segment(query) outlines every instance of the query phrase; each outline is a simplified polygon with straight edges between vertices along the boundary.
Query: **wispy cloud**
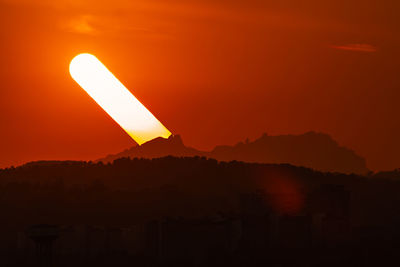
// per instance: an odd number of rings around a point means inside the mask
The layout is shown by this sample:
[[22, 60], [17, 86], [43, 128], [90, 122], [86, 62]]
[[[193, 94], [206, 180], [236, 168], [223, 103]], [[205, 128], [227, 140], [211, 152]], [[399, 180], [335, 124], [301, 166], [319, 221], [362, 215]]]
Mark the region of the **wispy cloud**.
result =
[[93, 25], [94, 17], [90, 15], [82, 15], [80, 16], [75, 17], [62, 21], [61, 24], [61, 28], [65, 30], [73, 33], [84, 34], [88, 34], [92, 35], [98, 33], [98, 31]]
[[340, 50], [354, 51], [357, 52], [365, 52], [370, 53], [375, 52], [377, 51], [377, 47], [374, 46], [369, 44], [346, 44], [348, 45], [331, 46], [332, 48]]

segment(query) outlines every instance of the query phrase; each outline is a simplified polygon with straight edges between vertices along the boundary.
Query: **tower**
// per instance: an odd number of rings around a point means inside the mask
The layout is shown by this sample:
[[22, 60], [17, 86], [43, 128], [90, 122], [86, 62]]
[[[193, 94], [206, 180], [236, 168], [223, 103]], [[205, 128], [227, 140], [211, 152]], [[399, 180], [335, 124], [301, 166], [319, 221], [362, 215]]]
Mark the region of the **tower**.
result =
[[59, 230], [58, 226], [52, 225], [41, 224], [39, 225], [33, 225], [29, 227], [26, 231], [28, 237], [35, 242], [35, 246], [37, 262], [37, 266], [46, 267], [50, 267], [52, 264], [52, 249], [53, 243], [59, 236]]

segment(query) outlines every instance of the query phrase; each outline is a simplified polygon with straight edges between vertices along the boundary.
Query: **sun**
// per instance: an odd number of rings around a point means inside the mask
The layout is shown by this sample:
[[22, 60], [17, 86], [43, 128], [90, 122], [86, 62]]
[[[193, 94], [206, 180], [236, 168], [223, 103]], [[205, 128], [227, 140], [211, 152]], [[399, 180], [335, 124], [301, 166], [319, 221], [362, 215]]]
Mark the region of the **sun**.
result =
[[72, 59], [69, 69], [72, 77], [102, 108], [110, 116], [140, 145], [155, 138], [159, 137], [168, 138], [172, 133], [141, 103], [112, 73], [93, 55], [85, 53], [78, 55]]

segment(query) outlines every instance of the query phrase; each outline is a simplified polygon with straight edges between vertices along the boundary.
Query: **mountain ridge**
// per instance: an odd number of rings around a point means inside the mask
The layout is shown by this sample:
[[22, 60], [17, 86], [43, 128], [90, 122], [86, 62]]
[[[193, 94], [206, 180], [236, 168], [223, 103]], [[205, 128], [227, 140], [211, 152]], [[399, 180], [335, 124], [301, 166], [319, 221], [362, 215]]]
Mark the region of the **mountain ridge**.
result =
[[238, 161], [258, 163], [283, 163], [310, 168], [320, 171], [362, 174], [367, 174], [369, 171], [366, 165], [365, 159], [358, 155], [353, 151], [345, 147], [339, 146], [338, 143], [327, 134], [314, 132], [312, 131], [298, 135], [286, 135], [270, 136], [265, 133], [259, 138], [253, 141], [239, 142], [233, 146], [225, 145], [219, 145], [210, 151], [202, 151], [185, 145], [180, 135], [171, 135], [168, 139], [158, 138], [152, 140], [140, 146], [134, 146], [119, 153], [110, 155], [97, 160], [107, 163], [123, 157], [134, 158], [157, 158], [167, 156], [189, 157], [198, 156], [213, 158], [220, 161]]

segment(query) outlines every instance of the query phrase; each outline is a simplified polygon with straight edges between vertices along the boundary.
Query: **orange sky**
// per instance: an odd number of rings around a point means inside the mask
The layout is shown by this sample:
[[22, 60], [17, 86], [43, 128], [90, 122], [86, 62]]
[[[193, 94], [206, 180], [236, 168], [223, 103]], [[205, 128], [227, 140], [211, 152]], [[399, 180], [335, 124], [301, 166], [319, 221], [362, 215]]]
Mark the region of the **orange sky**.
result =
[[68, 68], [70, 60], [78, 53], [87, 52], [95, 55], [174, 133], [181, 134], [186, 144], [199, 149], [210, 149], [217, 144], [231, 144], [249, 137], [253, 139], [265, 132], [269, 134], [301, 133], [312, 130], [328, 133], [342, 145], [347, 146], [366, 158], [369, 168], [376, 170], [400, 168], [400, 89], [399, 17], [400, 2], [396, 0], [367, 0], [361, 1], [329, 0], [277, 1], [245, 0], [173, 0], [169, 1], [151, 0], [142, 1], [128, 0], [99, 1], [91, 0], [0, 0], [0, 82], [0, 168], [38, 159], [93, 159], [128, 148], [135, 144], [69, 76]]

